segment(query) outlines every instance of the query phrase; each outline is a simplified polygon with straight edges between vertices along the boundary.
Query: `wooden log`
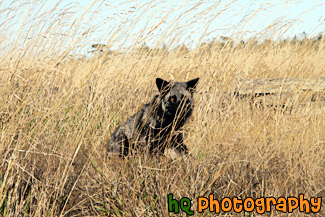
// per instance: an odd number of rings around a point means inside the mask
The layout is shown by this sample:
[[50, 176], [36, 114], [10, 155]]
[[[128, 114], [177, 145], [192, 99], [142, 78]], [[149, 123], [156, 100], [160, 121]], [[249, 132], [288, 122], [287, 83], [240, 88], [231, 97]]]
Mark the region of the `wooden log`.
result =
[[261, 79], [251, 79], [241, 80], [237, 83], [235, 91], [235, 95], [240, 96], [257, 96], [270, 95], [286, 93], [300, 92], [304, 91], [321, 92], [325, 92], [325, 77], [320, 77], [316, 78], [309, 78], [305, 79], [297, 78], [273, 78], [269, 79], [265, 78]]

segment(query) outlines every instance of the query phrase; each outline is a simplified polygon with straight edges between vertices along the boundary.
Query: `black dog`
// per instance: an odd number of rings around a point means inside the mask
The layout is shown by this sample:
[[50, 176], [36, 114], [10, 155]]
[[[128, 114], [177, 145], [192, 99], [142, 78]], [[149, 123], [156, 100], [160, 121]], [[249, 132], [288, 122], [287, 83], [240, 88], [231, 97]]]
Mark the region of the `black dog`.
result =
[[117, 127], [110, 139], [108, 143], [108, 151], [118, 154], [120, 156], [125, 156], [131, 153], [135, 153], [147, 151], [150, 153], [164, 153], [165, 149], [169, 147], [175, 148], [178, 152], [188, 154], [188, 149], [183, 142], [183, 134], [179, 130], [189, 118], [192, 113], [194, 107], [193, 100], [193, 94], [199, 78], [194, 79], [187, 82], [179, 82], [171, 83], [157, 77], [156, 84], [160, 93], [155, 96], [149, 104], [145, 104], [142, 109], [132, 116], [123, 124]]

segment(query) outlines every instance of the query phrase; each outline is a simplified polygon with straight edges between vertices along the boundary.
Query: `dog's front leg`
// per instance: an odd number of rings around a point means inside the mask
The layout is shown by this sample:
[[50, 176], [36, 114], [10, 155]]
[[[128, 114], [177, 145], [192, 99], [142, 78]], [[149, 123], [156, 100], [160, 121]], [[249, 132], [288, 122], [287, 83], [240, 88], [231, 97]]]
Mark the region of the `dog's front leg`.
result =
[[183, 139], [183, 133], [178, 133], [175, 135], [173, 135], [172, 140], [172, 147], [176, 149], [180, 154], [186, 154], [187, 156], [188, 152], [188, 149], [186, 145], [184, 144]]

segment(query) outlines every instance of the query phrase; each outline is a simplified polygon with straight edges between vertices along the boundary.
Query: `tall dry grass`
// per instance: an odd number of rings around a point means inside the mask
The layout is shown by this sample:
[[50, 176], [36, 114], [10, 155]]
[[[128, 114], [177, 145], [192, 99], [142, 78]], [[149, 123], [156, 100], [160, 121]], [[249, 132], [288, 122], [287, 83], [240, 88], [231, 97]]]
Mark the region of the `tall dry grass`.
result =
[[[10, 30], [0, 32], [1, 44], [5, 51], [0, 58], [0, 130], [0, 213], [4, 216], [75, 216], [168, 216], [167, 195], [172, 192], [175, 198], [188, 197], [192, 199], [192, 209], [196, 210], [196, 198], [212, 193], [218, 198], [228, 197], [295, 196], [303, 192], [307, 198], [324, 195], [325, 177], [325, 109], [323, 101], [313, 103], [297, 101], [297, 93], [282, 103], [291, 108], [290, 112], [281, 109], [253, 107], [248, 99], [239, 100], [229, 95], [238, 79], [261, 78], [295, 77], [302, 78], [325, 76], [325, 44], [324, 37], [320, 40], [306, 40], [300, 43], [268, 41], [258, 45], [254, 39], [243, 44], [219, 43], [204, 44], [192, 50], [178, 49], [170, 50], [158, 49], [118, 51], [89, 58], [80, 58], [70, 55], [70, 50], [85, 40], [72, 30], [85, 25], [82, 21], [72, 23], [63, 37], [67, 44], [56, 38], [56, 27], [61, 27], [59, 21], [70, 22], [67, 11], [59, 11], [55, 8], [50, 12], [61, 20], [46, 20], [48, 29], [46, 37], [41, 32], [29, 40], [22, 30], [20, 37], [9, 43]], [[185, 127], [185, 140], [193, 158], [137, 156], [124, 159], [108, 158], [106, 144], [115, 127], [126, 120], [147, 102], [156, 91], [154, 81], [157, 76], [169, 80], [182, 81], [197, 77], [201, 77], [195, 96], [195, 111], [192, 119]], [[3, 16], [2, 31], [10, 24], [12, 15], [17, 15], [24, 5], [21, 1], [16, 7], [6, 8], [7, 20]], [[33, 23], [29, 24], [30, 30], [37, 30], [44, 19], [38, 15]], [[272, 210], [267, 216], [288, 216]], [[296, 211], [291, 216], [305, 215]], [[317, 216], [324, 215], [324, 209]], [[226, 213], [226, 217], [234, 213]]]

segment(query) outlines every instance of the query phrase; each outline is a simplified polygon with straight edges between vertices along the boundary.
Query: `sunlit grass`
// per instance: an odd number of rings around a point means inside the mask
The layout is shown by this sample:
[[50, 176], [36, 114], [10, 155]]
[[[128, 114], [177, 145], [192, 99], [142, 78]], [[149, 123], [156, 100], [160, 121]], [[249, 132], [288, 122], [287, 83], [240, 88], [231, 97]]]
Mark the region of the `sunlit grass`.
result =
[[[325, 37], [293, 41], [260, 41], [252, 39], [244, 43], [233, 41], [217, 41], [200, 45], [193, 49], [171, 49], [181, 36], [176, 34], [164, 48], [158, 46], [139, 50], [143, 39], [134, 40], [134, 49], [127, 53], [121, 49], [87, 57], [70, 55], [70, 51], [88, 41], [72, 31], [85, 24], [84, 20], [73, 23], [69, 31], [57, 38], [55, 31], [48, 31], [46, 38], [40, 33], [33, 39], [21, 44], [26, 35], [22, 35], [0, 59], [0, 214], [9, 216], [26, 215], [34, 216], [81, 215], [136, 216], [168, 216], [167, 195], [172, 192], [176, 198], [191, 197], [195, 210], [197, 197], [213, 193], [219, 198], [227, 197], [296, 196], [302, 192], [307, 197], [324, 195], [325, 178], [325, 117], [324, 98], [320, 97], [314, 102], [309, 101], [313, 92], [295, 92], [286, 99], [272, 98], [270, 104], [286, 105], [289, 110], [266, 106], [253, 105], [250, 98], [239, 100], [232, 95], [239, 79], [262, 78], [308, 78], [325, 76]], [[167, 80], [184, 81], [200, 76], [195, 99], [194, 115], [185, 127], [185, 141], [193, 158], [182, 158], [135, 156], [124, 160], [107, 156], [107, 142], [114, 129], [133, 114], [157, 92], [154, 81], [157, 76]], [[38, 17], [35, 22], [27, 25], [34, 31], [42, 23], [42, 17]], [[9, 32], [0, 32], [1, 46], [5, 47]], [[8, 10], [12, 16], [21, 11], [22, 3]], [[70, 22], [67, 11], [62, 11], [61, 21]], [[48, 20], [50, 28], [60, 27], [58, 21]], [[166, 33], [156, 45], [163, 45], [163, 38], [173, 36]], [[278, 212], [272, 212], [270, 216], [278, 216]], [[54, 8], [52, 14], [61, 13]], [[90, 49], [92, 44], [83, 44]]]

